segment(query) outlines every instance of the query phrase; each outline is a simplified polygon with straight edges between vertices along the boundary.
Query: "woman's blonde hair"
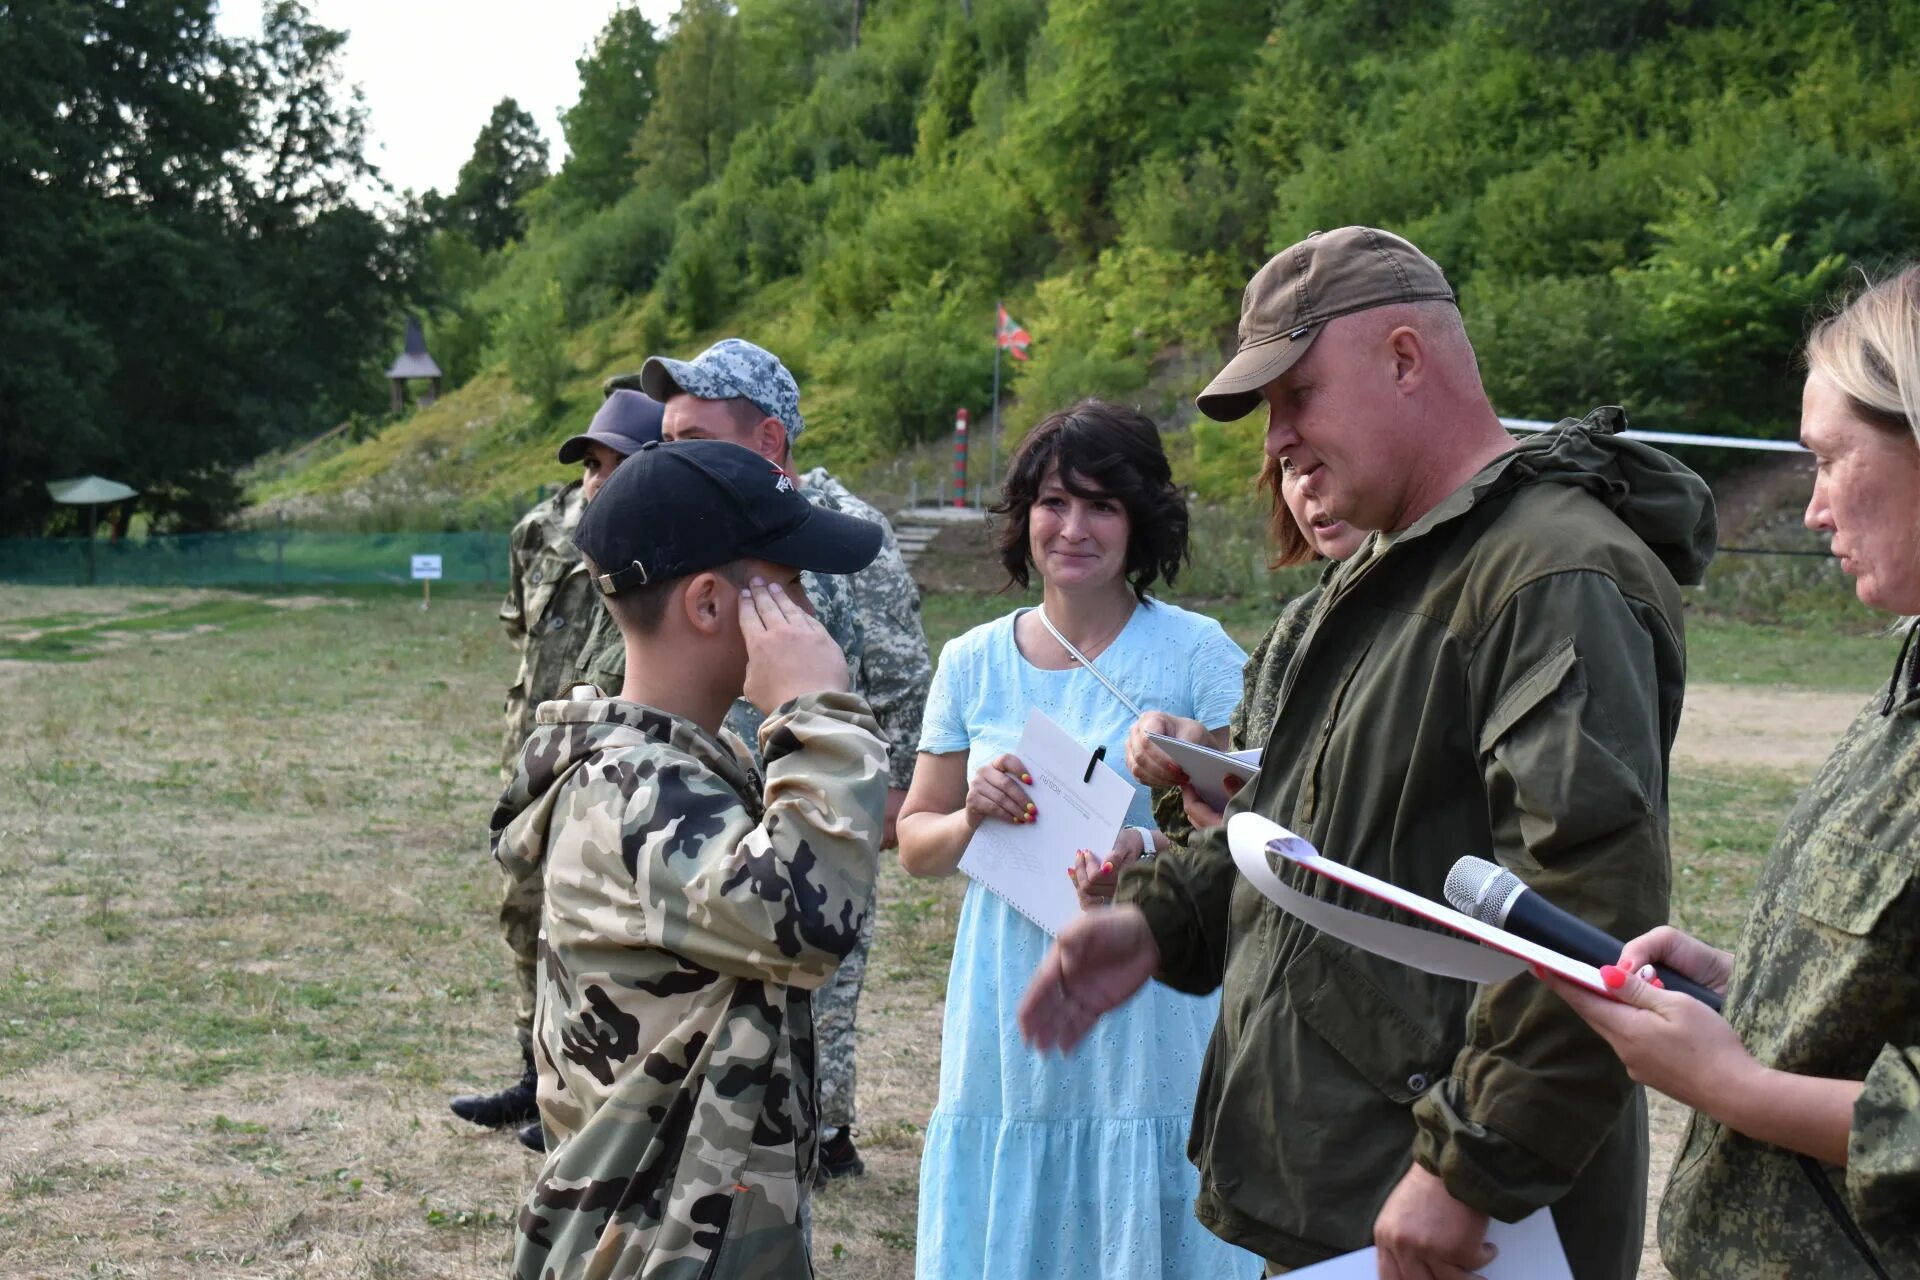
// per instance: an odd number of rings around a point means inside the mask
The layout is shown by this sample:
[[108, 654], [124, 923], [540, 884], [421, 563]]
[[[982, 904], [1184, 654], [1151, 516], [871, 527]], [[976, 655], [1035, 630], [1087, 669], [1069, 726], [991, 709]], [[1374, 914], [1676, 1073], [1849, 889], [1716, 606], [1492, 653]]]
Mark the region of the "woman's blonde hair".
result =
[[1847, 396], [1862, 419], [1911, 435], [1920, 445], [1920, 264], [1913, 264], [1863, 291], [1814, 328], [1807, 342], [1807, 367], [1822, 374]]

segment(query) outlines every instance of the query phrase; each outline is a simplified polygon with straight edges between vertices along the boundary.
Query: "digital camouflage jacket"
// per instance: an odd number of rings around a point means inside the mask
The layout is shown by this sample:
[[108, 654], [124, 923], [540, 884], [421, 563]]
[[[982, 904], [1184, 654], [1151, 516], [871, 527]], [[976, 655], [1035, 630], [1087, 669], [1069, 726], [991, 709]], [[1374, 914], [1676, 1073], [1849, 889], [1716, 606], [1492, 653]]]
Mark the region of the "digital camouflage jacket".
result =
[[[1853, 1114], [1846, 1167], [1824, 1169], [1890, 1277], [1920, 1279], [1920, 875], [1920, 684], [1907, 669], [1861, 711], [1791, 814], [1760, 877], [1739, 946], [1725, 1014], [1747, 1048], [1766, 1066], [1799, 1074], [1866, 1082]], [[1869, 1277], [1871, 1272], [1792, 1153], [1742, 1136], [1699, 1114], [1694, 1115], [1661, 1206], [1660, 1235], [1665, 1262], [1677, 1280], [1738, 1276], [1745, 1280]]]
[[[1448, 868], [1464, 853], [1495, 857], [1554, 903], [1627, 938], [1667, 918], [1667, 763], [1685, 690], [1680, 583], [1697, 581], [1715, 545], [1712, 501], [1704, 482], [1663, 453], [1614, 435], [1624, 416], [1605, 411], [1522, 441], [1385, 544], [1377, 537], [1331, 577], [1286, 676], [1257, 780], [1231, 801], [1301, 833], [1325, 854], [1438, 901]], [[1119, 895], [1145, 912], [1162, 956], [1161, 979], [1185, 991], [1221, 990], [1221, 1012], [1202, 1073], [1189, 1152], [1202, 1173], [1196, 1211], [1217, 1233], [1278, 1263], [1295, 1267], [1368, 1245], [1378, 1211], [1413, 1159], [1440, 1176], [1454, 1199], [1511, 1222], [1549, 1203], [1578, 1280], [1628, 1280], [1637, 1270], [1647, 1154], [1644, 1101], [1606, 1044], [1532, 975], [1483, 988], [1402, 966], [1324, 935], [1277, 908], [1237, 875], [1219, 828], [1123, 877]], [[1294, 886], [1363, 912], [1385, 908], [1296, 868]]]
[[802, 1278], [811, 1275], [800, 1211], [816, 1148], [813, 1032], [808, 991], [824, 982], [857, 939], [872, 892], [886, 787], [884, 750], [864, 701], [852, 694], [810, 694], [782, 706], [760, 729], [767, 769], [764, 791], [739, 742], [717, 740], [689, 721], [618, 698], [547, 702], [491, 821], [494, 854], [511, 878], [546, 880], [535, 1040], [539, 1106], [550, 1152], [516, 1224], [513, 1272], [520, 1280]]
[[508, 590], [498, 616], [520, 654], [516, 677], [506, 696], [502, 767], [509, 772], [534, 724], [535, 711], [541, 702], [561, 696], [574, 677], [581, 655], [596, 622], [607, 617], [570, 537], [586, 504], [577, 481], [528, 511], [510, 533]]
[[[929, 650], [921, 619], [919, 594], [899, 552], [893, 529], [883, 514], [853, 494], [822, 467], [800, 476], [800, 491], [811, 503], [879, 524], [884, 532], [881, 550], [868, 568], [849, 576], [804, 573], [803, 582], [819, 619], [847, 655], [853, 690], [867, 699], [889, 748], [890, 786], [903, 790], [910, 784], [931, 673]], [[624, 681], [624, 652], [619, 632], [604, 610], [580, 659], [578, 679], [616, 691]], [[735, 704], [726, 724], [747, 743], [756, 742], [759, 714], [743, 699]]]

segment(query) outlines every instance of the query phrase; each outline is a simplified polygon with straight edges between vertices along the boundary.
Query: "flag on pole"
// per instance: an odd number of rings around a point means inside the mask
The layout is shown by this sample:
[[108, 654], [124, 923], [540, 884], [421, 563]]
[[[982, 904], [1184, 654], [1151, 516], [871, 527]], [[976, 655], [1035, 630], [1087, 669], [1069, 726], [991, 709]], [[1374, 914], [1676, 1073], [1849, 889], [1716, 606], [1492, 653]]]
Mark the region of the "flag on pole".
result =
[[1006, 350], [1012, 358], [1023, 362], [1029, 360], [1028, 350], [1032, 341], [1030, 334], [1011, 317], [1003, 304], [998, 307], [997, 342], [999, 347]]

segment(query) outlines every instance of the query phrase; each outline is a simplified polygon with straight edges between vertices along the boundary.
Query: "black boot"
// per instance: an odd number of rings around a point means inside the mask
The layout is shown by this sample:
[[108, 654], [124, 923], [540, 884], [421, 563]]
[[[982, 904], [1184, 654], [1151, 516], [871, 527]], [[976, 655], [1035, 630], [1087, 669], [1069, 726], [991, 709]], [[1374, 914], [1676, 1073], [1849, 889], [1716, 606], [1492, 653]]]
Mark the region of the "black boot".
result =
[[450, 1108], [457, 1116], [474, 1124], [489, 1127], [520, 1125], [537, 1118], [537, 1076], [530, 1052], [525, 1054], [525, 1068], [519, 1082], [496, 1093], [459, 1095], [450, 1101]]
[[824, 1134], [819, 1146], [816, 1170], [816, 1181], [820, 1183], [839, 1178], [864, 1176], [865, 1170], [864, 1162], [853, 1143], [850, 1128], [838, 1127]]
[[532, 1151], [544, 1153], [546, 1149], [542, 1124], [537, 1120], [520, 1128], [516, 1136], [521, 1144]]

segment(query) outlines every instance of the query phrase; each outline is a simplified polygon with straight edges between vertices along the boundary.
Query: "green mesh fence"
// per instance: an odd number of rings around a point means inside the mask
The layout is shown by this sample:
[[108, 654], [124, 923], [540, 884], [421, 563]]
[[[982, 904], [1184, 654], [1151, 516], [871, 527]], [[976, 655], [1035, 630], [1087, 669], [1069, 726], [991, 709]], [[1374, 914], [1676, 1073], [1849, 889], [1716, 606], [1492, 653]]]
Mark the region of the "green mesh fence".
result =
[[39, 585], [200, 586], [204, 587], [408, 583], [413, 555], [440, 555], [443, 582], [504, 586], [508, 548], [507, 533], [353, 534], [288, 530], [151, 537], [118, 541], [92, 539], [90, 563], [88, 538], [0, 540], [0, 582]]

